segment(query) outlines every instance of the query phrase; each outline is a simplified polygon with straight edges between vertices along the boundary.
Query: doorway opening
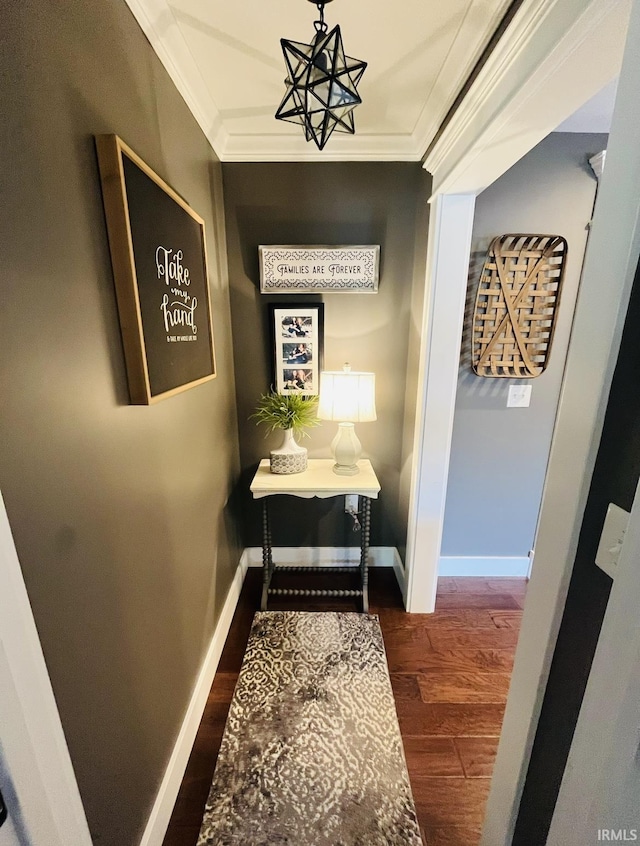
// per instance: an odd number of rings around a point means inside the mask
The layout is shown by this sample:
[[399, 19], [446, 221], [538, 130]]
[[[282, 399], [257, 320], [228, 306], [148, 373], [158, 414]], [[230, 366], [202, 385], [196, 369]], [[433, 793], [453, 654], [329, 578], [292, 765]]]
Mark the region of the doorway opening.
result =
[[[505, 56], [494, 56], [497, 62], [465, 110], [439, 147], [430, 152], [425, 165], [434, 175], [425, 307], [425, 336], [422, 405], [416, 440], [419, 447], [408, 547], [407, 608], [412, 611], [430, 611], [435, 607], [459, 369], [459, 340], [462, 329], [476, 197], [618, 73], [628, 19], [628, 6], [593, 3], [569, 20], [551, 50], [520, 64], [524, 51], [511, 61]], [[636, 133], [631, 116], [632, 102], [626, 79], [634, 76], [633, 58], [627, 50], [608, 148], [608, 172], [601, 185], [584, 269], [581, 294], [572, 333], [536, 539], [535, 557], [481, 843], [499, 846], [510, 843], [566, 591], [599, 436], [637, 254], [636, 202], [629, 190], [637, 164], [628, 146]], [[604, 40], [619, 67], [604, 78], [591, 69], [593, 54], [601, 55]], [[607, 282], [607, 299], [599, 296], [604, 278]], [[460, 328], [452, 342], [451, 331], [457, 320]]]

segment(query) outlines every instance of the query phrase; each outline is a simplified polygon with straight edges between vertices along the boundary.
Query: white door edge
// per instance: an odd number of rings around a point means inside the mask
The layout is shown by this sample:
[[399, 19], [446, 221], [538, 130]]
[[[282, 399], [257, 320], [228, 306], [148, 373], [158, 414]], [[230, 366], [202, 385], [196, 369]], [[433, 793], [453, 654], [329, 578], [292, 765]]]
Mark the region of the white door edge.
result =
[[91, 839], [84, 811], [29, 601], [3, 500], [0, 492], [0, 636], [4, 662], [11, 677], [1, 679], [5, 701], [14, 701], [17, 706], [10, 724], [1, 726], [3, 757], [13, 783], [15, 794], [20, 803], [19, 814], [33, 846], [91, 846]]
[[[638, 724], [638, 703], [640, 695], [640, 624], [638, 613], [640, 600], [640, 488], [639, 483], [621, 551], [616, 573], [566, 767], [547, 842], [549, 846], [579, 846], [597, 841], [599, 830], [623, 831], [622, 840], [637, 841], [640, 836], [640, 807], [637, 801], [638, 768], [637, 763], [639, 737]], [[632, 797], [624, 786], [631, 787]]]

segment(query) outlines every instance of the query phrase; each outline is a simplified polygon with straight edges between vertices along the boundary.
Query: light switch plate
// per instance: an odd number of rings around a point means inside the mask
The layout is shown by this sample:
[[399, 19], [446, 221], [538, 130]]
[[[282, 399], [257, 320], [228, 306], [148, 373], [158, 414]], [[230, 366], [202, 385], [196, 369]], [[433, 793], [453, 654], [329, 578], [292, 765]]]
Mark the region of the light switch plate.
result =
[[508, 393], [507, 407], [529, 407], [530, 403], [532, 388], [530, 384], [525, 385], [511, 384]]
[[595, 561], [598, 566], [612, 578], [615, 578], [620, 553], [630, 515], [627, 511], [610, 502], [608, 508]]

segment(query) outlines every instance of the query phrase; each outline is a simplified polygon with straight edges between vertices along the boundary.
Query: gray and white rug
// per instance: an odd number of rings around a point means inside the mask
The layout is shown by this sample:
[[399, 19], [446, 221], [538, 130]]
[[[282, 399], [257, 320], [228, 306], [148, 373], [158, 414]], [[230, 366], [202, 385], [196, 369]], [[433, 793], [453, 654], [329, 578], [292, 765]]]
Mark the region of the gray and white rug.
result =
[[225, 730], [197, 846], [418, 846], [422, 843], [408, 777], [379, 623], [375, 616], [354, 613], [268, 612], [256, 613]]

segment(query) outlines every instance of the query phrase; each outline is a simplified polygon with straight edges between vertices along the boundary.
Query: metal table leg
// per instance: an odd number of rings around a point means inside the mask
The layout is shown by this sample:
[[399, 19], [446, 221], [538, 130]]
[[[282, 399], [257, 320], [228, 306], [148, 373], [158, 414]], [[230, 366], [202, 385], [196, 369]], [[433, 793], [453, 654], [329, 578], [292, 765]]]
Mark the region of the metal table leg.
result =
[[361, 497], [362, 503], [362, 519], [360, 567], [362, 594], [362, 609], [364, 613], [368, 613], [369, 608], [368, 595], [368, 560], [370, 533], [370, 516], [371, 502], [370, 497]]

